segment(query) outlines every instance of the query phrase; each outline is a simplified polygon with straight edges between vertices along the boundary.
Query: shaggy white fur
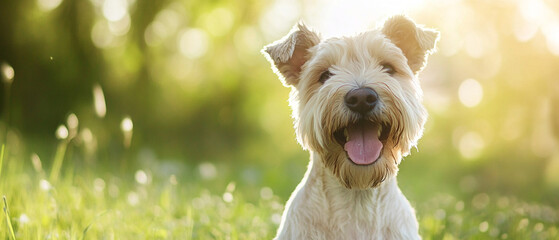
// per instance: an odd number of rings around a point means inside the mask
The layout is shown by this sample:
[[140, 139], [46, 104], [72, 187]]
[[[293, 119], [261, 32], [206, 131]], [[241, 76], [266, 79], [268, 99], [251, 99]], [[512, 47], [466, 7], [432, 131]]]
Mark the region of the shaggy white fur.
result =
[[[303, 148], [311, 152], [311, 160], [306, 175], [288, 201], [276, 239], [419, 239], [418, 226], [413, 209], [397, 186], [396, 177], [401, 158], [409, 153], [422, 134], [427, 113], [422, 105], [422, 94], [417, 75], [426, 63], [426, 57], [434, 48], [439, 35], [436, 31], [420, 27], [406, 16], [394, 16], [386, 21], [382, 28], [347, 37], [332, 38], [321, 41], [320, 36], [302, 24], [297, 24], [287, 36], [265, 47], [264, 51], [284, 85], [292, 87], [290, 98], [297, 138]], [[379, 158], [368, 164], [360, 164], [349, 157], [347, 129], [352, 129], [351, 125], [368, 126], [376, 132], [358, 136], [373, 136], [373, 140], [362, 140], [376, 143], [381, 146]], [[366, 112], [358, 112], [349, 108], [345, 96], [354, 89], [371, 89], [379, 96], [372, 109]]]

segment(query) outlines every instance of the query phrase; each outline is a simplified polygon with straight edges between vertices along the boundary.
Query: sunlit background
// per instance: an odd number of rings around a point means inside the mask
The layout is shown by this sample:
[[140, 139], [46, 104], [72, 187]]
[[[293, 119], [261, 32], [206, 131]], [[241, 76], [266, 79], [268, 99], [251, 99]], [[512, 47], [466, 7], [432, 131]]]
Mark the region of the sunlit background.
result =
[[[153, 1], [129, 0], [20, 0], [0, 2], [0, 58], [2, 81], [0, 85], [0, 143], [6, 143], [8, 156], [31, 164], [31, 159], [40, 159], [45, 168], [62, 168], [56, 160], [58, 152], [67, 150], [64, 162], [75, 162], [77, 167], [101, 171], [121, 168], [134, 173], [138, 182], [154, 177], [172, 175], [175, 182], [187, 182], [197, 175], [195, 184], [220, 191], [230, 182], [249, 188], [248, 197], [277, 195], [283, 204], [302, 177], [309, 157], [296, 143], [287, 102], [289, 89], [283, 87], [259, 51], [265, 45], [282, 37], [300, 19], [326, 37], [353, 33], [373, 28], [393, 14], [406, 14], [420, 24], [442, 32], [437, 50], [420, 76], [425, 95], [424, 103], [430, 114], [423, 137], [412, 154], [403, 161], [399, 175], [400, 186], [414, 204], [422, 203], [439, 193], [478, 200], [496, 194], [556, 206], [559, 200], [559, 0], [397, 0], [393, 1], [291, 0], [192, 1], [174, 0]], [[60, 150], [60, 141], [69, 141], [68, 149]], [[223, 195], [225, 202], [233, 196]]]

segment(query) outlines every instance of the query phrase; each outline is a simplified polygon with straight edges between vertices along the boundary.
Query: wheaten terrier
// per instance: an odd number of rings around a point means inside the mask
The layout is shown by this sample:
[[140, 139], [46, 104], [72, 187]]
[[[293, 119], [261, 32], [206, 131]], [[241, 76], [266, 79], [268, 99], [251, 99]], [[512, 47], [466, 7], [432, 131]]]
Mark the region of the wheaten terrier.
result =
[[421, 136], [427, 113], [422, 104], [422, 93], [417, 75], [426, 63], [427, 55], [433, 51], [440, 34], [436, 31], [420, 27], [406, 16], [394, 16], [386, 21], [382, 28], [347, 37], [333, 38], [322, 40], [319, 35], [302, 24], [297, 24], [287, 36], [265, 47], [263, 51], [284, 84], [292, 88], [290, 99], [297, 139], [304, 149], [310, 152], [311, 160], [304, 178], [288, 200], [277, 235], [275, 239], [420, 239], [414, 210], [397, 185], [396, 176], [401, 159], [408, 154]]

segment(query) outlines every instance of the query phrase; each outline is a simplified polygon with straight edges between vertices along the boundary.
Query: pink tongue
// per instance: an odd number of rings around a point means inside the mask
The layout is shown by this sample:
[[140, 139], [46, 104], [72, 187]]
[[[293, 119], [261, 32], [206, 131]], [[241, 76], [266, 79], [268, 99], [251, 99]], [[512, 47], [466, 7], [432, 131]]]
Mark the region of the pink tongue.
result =
[[379, 139], [378, 132], [378, 128], [379, 127], [367, 122], [361, 122], [347, 127], [349, 139], [344, 146], [344, 148], [348, 154], [350, 159], [356, 164], [361, 165], [365, 165], [370, 164], [374, 162], [379, 158], [380, 152], [383, 146]]

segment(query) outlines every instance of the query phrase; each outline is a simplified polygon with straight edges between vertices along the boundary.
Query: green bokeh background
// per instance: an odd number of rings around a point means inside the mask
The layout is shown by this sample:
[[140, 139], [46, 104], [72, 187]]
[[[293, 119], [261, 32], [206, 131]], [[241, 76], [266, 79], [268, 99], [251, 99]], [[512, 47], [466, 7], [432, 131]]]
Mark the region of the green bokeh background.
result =
[[[88, 163], [77, 166], [107, 172], [117, 165], [133, 171], [141, 167], [171, 163], [180, 165], [194, 174], [206, 166], [214, 166], [222, 177], [246, 186], [270, 186], [283, 200], [287, 198], [304, 173], [308, 156], [295, 141], [287, 99], [290, 90], [282, 86], [259, 51], [265, 44], [280, 38], [300, 19], [332, 35], [337, 28], [327, 28], [333, 20], [353, 30], [352, 19], [370, 19], [362, 26], [371, 26], [393, 13], [405, 12], [419, 23], [442, 31], [438, 52], [430, 57], [428, 66], [420, 76], [430, 117], [417, 151], [403, 161], [399, 175], [401, 188], [413, 202], [420, 202], [437, 193], [450, 193], [457, 196], [472, 196], [481, 192], [516, 196], [524, 200], [559, 205], [559, 30], [559, 4], [555, 1], [424, 1], [407, 9], [404, 1], [395, 1], [402, 6], [396, 9], [388, 3], [373, 2], [368, 4], [312, 1], [249, 1], [115, 0], [113, 7], [106, 7], [108, 0], [79, 1], [75, 0], [20, 0], [0, 2], [0, 63], [13, 68], [15, 76], [10, 85], [4, 74], [1, 86], [0, 133], [9, 147], [8, 155], [27, 160], [35, 152], [48, 169], [58, 144], [54, 131], [73, 113], [79, 118], [79, 134], [87, 128], [93, 134], [91, 142], [76, 138], [68, 161]], [[459, 89], [466, 79], [473, 79], [483, 87], [482, 102], [467, 108], [459, 96]], [[97, 84], [103, 89], [107, 115], [101, 117], [95, 113], [93, 89]], [[133, 134], [130, 147], [125, 146], [120, 122], [127, 116], [133, 121]], [[118, 3], [124, 5], [124, 13], [119, 12]], [[465, 97], [473, 90], [465, 88]], [[339, 11], [325, 11], [342, 6]]]

